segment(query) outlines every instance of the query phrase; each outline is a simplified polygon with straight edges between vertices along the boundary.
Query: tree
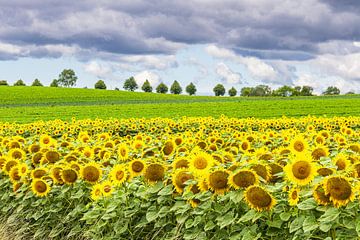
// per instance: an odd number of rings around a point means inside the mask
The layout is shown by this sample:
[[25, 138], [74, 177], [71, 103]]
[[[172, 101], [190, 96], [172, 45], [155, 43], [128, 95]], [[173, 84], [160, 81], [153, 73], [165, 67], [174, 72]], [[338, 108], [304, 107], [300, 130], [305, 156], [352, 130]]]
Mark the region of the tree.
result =
[[237, 91], [233, 86], [232, 88], [228, 90], [229, 97], [230, 95], [232, 97], [237, 95]]
[[186, 91], [189, 95], [193, 95], [195, 94], [197, 90], [195, 85], [191, 82], [190, 84], [186, 86]]
[[14, 83], [14, 86], [25, 86], [27, 85], [23, 82], [24, 81], [20, 79]]
[[294, 91], [294, 89], [289, 86], [285, 85], [284, 85], [273, 92], [273, 95], [276, 96], [288, 97], [293, 95]]
[[105, 82], [102, 80], [98, 80], [95, 84], [95, 89], [106, 89], [107, 88]]
[[217, 84], [213, 89], [213, 90], [215, 94], [215, 96], [223, 96], [225, 93], [225, 89], [223, 85], [221, 84]]
[[53, 80], [50, 85], [50, 87], [58, 87], [59, 85], [58, 84], [58, 80], [57, 79], [53, 79]]
[[149, 81], [146, 79], [146, 80], [143, 84], [141, 88], [144, 92], [152, 92], [153, 90], [152, 86], [151, 86]]
[[180, 94], [182, 91], [182, 89], [179, 83], [175, 80], [171, 86], [170, 88], [170, 92], [173, 94]]
[[250, 96], [269, 96], [271, 93], [271, 88], [269, 86], [265, 85], [259, 85], [254, 88], [253, 87], [251, 93], [250, 91]]
[[8, 86], [8, 84], [6, 80], [0, 80], [0, 86]]
[[130, 91], [134, 91], [139, 88], [138, 87], [138, 86], [134, 78], [135, 77], [131, 77], [125, 80], [123, 88], [126, 90]]
[[67, 87], [71, 87], [76, 85], [77, 77], [75, 74], [74, 70], [70, 69], [64, 69], [60, 74], [58, 79], [57, 81], [58, 85]]
[[43, 84], [37, 79], [35, 79], [32, 84], [31, 86], [41, 86], [42, 88]]
[[310, 86], [302, 86], [302, 88], [300, 92], [300, 95], [303, 96], [312, 96], [313, 94], [313, 88]]
[[164, 94], [168, 92], [168, 87], [163, 83], [161, 83], [157, 86], [156, 91], [158, 93], [162, 93]]
[[243, 87], [241, 90], [241, 91], [240, 95], [243, 96], [250, 96], [250, 95], [253, 90], [253, 88], [251, 87]]
[[350, 91], [345, 94], [347, 95], [352, 95], [356, 93], [354, 91]]
[[323, 95], [339, 95], [340, 93], [340, 92], [339, 88], [338, 88], [334, 86], [330, 86], [325, 90], [327, 91], [323, 92]]

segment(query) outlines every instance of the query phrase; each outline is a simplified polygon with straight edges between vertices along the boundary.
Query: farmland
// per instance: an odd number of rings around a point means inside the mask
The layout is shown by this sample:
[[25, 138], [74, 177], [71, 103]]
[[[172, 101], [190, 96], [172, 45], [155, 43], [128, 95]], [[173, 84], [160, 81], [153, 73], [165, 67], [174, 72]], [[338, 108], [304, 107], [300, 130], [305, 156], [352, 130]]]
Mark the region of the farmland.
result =
[[1, 146], [0, 211], [3, 233], [7, 239], [174, 239], [355, 239], [360, 236], [359, 195], [360, 162], [359, 117], [312, 117], [265, 119], [252, 119], [184, 117], [180, 119], [159, 118], [151, 119], [133, 119], [50, 121], [42, 121], [25, 124], [4, 123], [0, 125]]
[[127, 92], [122, 91], [106, 90], [55, 88], [39, 87], [0, 87], [0, 121], [18, 122], [23, 123], [39, 120], [51, 120], [55, 119], [70, 120], [73, 116], [79, 119], [92, 118], [101, 118], [105, 119], [114, 118], [129, 118], [133, 117], [140, 118], [167, 117], [173, 118], [184, 116], [204, 117], [209, 116], [218, 117], [222, 115], [239, 118], [253, 117], [260, 118], [272, 118], [284, 116], [297, 117], [310, 115], [315, 116], [358, 116], [360, 112], [360, 95], [336, 96], [277, 98], [216, 97], [204, 96], [193, 96], [147, 93]]

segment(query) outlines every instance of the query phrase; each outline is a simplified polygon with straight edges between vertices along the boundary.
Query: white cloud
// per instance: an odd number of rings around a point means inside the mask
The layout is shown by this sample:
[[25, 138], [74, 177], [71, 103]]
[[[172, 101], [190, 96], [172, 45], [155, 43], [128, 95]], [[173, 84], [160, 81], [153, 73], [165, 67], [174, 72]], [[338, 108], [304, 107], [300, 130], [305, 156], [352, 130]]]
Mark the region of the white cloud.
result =
[[23, 52], [23, 48], [12, 44], [2, 43], [0, 43], [0, 52], [12, 54], [17, 55], [21, 54]]
[[155, 69], [162, 70], [173, 67], [177, 67], [178, 64], [174, 55], [163, 56], [147, 55], [129, 55], [121, 57], [121, 61], [125, 63], [136, 64], [138, 64], [145, 68], [150, 69]]
[[155, 73], [148, 71], [142, 71], [135, 75], [134, 77], [138, 85], [141, 87], [143, 83], [147, 80], [149, 81], [153, 88], [155, 88], [158, 84], [160, 81], [160, 76]]
[[106, 66], [103, 65], [95, 61], [91, 61], [91, 62], [85, 65], [84, 68], [85, 72], [87, 72], [100, 78], [106, 77], [108, 75], [112, 73], [112, 69], [110, 67]]
[[229, 84], [234, 84], [241, 83], [241, 75], [238, 73], [233, 72], [227, 65], [221, 62], [222, 63], [218, 63], [215, 70], [218, 75], [222, 77], [222, 80]]
[[277, 80], [278, 75], [276, 71], [272, 66], [261, 60], [257, 58], [253, 57], [244, 57], [236, 54], [232, 51], [224, 48], [220, 48], [214, 45], [208, 45], [205, 49], [208, 54], [216, 58], [228, 60], [236, 62], [239, 64], [244, 65], [253, 78], [259, 80], [263, 80], [271, 82]]

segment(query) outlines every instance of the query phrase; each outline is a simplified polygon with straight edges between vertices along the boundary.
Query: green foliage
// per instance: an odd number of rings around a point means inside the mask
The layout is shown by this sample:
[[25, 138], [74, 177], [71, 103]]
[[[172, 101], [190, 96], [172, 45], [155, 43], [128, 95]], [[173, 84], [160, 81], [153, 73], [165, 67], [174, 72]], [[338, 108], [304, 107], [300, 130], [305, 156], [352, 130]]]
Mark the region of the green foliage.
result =
[[20, 79], [18, 80], [14, 83], [14, 86], [25, 86], [27, 85], [23, 82], [24, 81]]
[[252, 90], [252, 88], [250, 87], [243, 87], [241, 90], [241, 91], [240, 95], [246, 97], [250, 96], [250, 94]]
[[237, 91], [233, 86], [232, 88], [228, 90], [228, 93], [230, 97], [236, 96], [237, 95]]
[[157, 86], [156, 91], [157, 93], [161, 93], [164, 94], [168, 92], [168, 87], [163, 83], [161, 83]]
[[182, 90], [182, 89], [179, 83], [175, 80], [171, 86], [170, 88], [170, 92], [173, 94], [181, 94]]
[[190, 84], [186, 86], [186, 91], [190, 96], [195, 95], [197, 90], [195, 85], [191, 82]]
[[141, 89], [145, 92], [152, 92], [153, 90], [152, 86], [151, 86], [149, 81], [146, 79], [146, 80], [143, 84]]
[[132, 91], [132, 92], [136, 90], [137, 88], [138, 90], [138, 86], [134, 78], [135, 77], [131, 77], [127, 79], [126, 79], [124, 83], [123, 87], [125, 90]]
[[58, 79], [57, 82], [59, 86], [71, 87], [76, 85], [77, 77], [74, 71], [75, 70], [69, 69], [64, 69], [60, 74]]
[[98, 80], [95, 84], [95, 89], [106, 89], [107, 88], [105, 82], [102, 80]]
[[225, 89], [223, 85], [221, 84], [217, 84], [213, 89], [213, 91], [216, 97], [217, 96], [224, 96], [225, 92]]
[[5, 80], [0, 80], [0, 86], [8, 86], [8, 82]]
[[57, 79], [53, 79], [53, 80], [50, 85], [50, 87], [58, 87], [59, 85], [58, 84], [58, 80]]
[[323, 95], [339, 95], [340, 93], [340, 92], [339, 88], [338, 88], [334, 86], [329, 86], [323, 93]]
[[33, 88], [20, 86], [18, 87], [0, 87], [0, 94], [1, 98], [0, 105], [0, 121], [6, 121], [29, 122], [37, 120], [47, 120], [59, 118], [64, 120], [68, 120], [75, 116], [80, 119], [101, 117], [105, 118], [122, 117], [126, 118], [137, 117], [162, 117], [201, 116], [219, 116], [223, 114], [230, 117], [249, 117], [268, 118], [286, 116], [295, 117], [311, 115], [316, 116], [347, 116], [360, 114], [360, 95], [319, 96], [282, 98], [274, 97], [239, 97], [235, 98], [227, 97], [217, 98], [210, 96], [193, 96], [166, 94], [145, 94], [136, 92], [118, 91], [97, 91], [93, 89], [71, 88]]
[[32, 84], [31, 86], [40, 86], [38, 87], [42, 86], [41, 87], [43, 86], [41, 82], [37, 79], [35, 79]]

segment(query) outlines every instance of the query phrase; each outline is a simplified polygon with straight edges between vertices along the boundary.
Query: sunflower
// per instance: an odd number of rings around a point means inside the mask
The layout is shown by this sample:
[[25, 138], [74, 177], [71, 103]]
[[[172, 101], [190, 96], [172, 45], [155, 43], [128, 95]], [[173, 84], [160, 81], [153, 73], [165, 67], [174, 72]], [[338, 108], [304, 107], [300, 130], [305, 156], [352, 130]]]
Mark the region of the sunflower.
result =
[[192, 155], [190, 162], [189, 167], [192, 173], [193, 173], [198, 176], [204, 176], [208, 173], [210, 169], [213, 165], [213, 160], [212, 156], [206, 153], [201, 151], [198, 151]]
[[339, 153], [333, 160], [333, 162], [337, 167], [338, 170], [344, 170], [348, 169], [351, 164], [351, 162], [348, 158], [348, 156], [342, 153]]
[[54, 146], [56, 142], [57, 141], [53, 139], [48, 135], [42, 135], [40, 138], [39, 142], [41, 147], [47, 148], [51, 146]]
[[101, 191], [103, 196], [107, 197], [111, 195], [114, 191], [114, 189], [112, 185], [111, 181], [107, 180], [108, 181], [103, 181], [105, 182], [101, 183]]
[[123, 143], [118, 146], [117, 154], [120, 160], [125, 161], [128, 159], [129, 155], [129, 149], [127, 145]]
[[257, 175], [264, 179], [265, 181], [269, 181], [269, 180], [271, 176], [271, 168], [269, 166], [262, 164], [256, 164], [252, 166], [251, 165], [251, 170], [255, 171]]
[[245, 199], [248, 204], [250, 208], [255, 209], [258, 211], [271, 210], [276, 203], [276, 201], [272, 196], [271, 194], [267, 192], [264, 188], [256, 185], [255, 185], [248, 187], [245, 192]]
[[19, 172], [19, 167], [17, 166], [13, 166], [15, 167], [12, 167], [9, 173], [10, 181], [13, 183], [17, 182], [21, 180], [21, 177], [19, 173], [20, 171]]
[[307, 155], [301, 154], [294, 159], [284, 167], [284, 171], [287, 177], [291, 182], [302, 186], [306, 185], [312, 181], [317, 173], [316, 168], [316, 167], [309, 157]]
[[26, 176], [29, 171], [29, 169], [26, 163], [20, 163], [18, 166], [19, 172], [19, 174], [22, 178], [22, 176]]
[[325, 194], [325, 189], [324, 191], [323, 184], [321, 183], [319, 183], [315, 185], [313, 191], [313, 196], [316, 201], [319, 205], [325, 205], [325, 206], [331, 203], [330, 199], [328, 194]]
[[188, 168], [189, 164], [189, 160], [188, 162], [187, 158], [183, 157], [178, 157], [180, 158], [176, 158], [172, 163], [172, 167], [175, 169], [184, 168]]
[[258, 184], [259, 181], [258, 176], [255, 171], [248, 169], [242, 169], [244, 170], [240, 170], [230, 175], [229, 180], [229, 184], [235, 189], [246, 188], [252, 185], [254, 185]]
[[324, 187], [325, 193], [327, 196], [328, 194], [330, 199], [333, 203], [335, 207], [339, 207], [344, 206], [349, 202], [354, 200], [355, 197], [353, 188], [350, 183], [348, 179], [348, 178], [341, 176], [332, 176], [327, 178], [324, 181]]
[[2, 169], [6, 174], [10, 174], [9, 173], [11, 169], [11, 168], [19, 164], [19, 161], [14, 159], [8, 159], [4, 164], [2, 168]]
[[100, 165], [94, 162], [92, 162], [84, 165], [80, 172], [82, 179], [83, 179], [88, 182], [93, 184], [97, 182], [101, 179], [102, 173], [102, 169], [101, 171]]
[[324, 167], [320, 167], [322, 168], [318, 168], [317, 171], [318, 174], [325, 177], [326, 176], [332, 175], [335, 171], [335, 170], [330, 168]]
[[8, 160], [9, 159], [5, 156], [0, 156], [0, 170], [2, 170], [5, 164]]
[[244, 152], [249, 150], [251, 145], [249, 144], [251, 143], [247, 140], [243, 140], [240, 146], [240, 150], [244, 151]]
[[50, 171], [50, 175], [56, 184], [62, 184], [64, 183], [62, 178], [61, 175], [62, 167], [58, 166], [54, 166], [56, 167], [52, 167]]
[[19, 160], [24, 160], [26, 157], [26, 153], [22, 150], [19, 148], [13, 148], [9, 150], [8, 155], [9, 158]]
[[101, 198], [102, 194], [102, 185], [98, 183], [98, 184], [93, 185], [91, 193], [91, 198], [95, 201], [99, 200]]
[[94, 153], [93, 149], [92, 149], [89, 147], [85, 147], [82, 151], [82, 155], [86, 158], [93, 159], [94, 155]]
[[43, 159], [43, 154], [42, 152], [38, 152], [36, 153], [32, 156], [31, 160], [33, 164], [34, 165], [36, 165], [40, 164], [42, 157]]
[[224, 194], [229, 188], [229, 183], [228, 179], [230, 174], [229, 173], [228, 171], [223, 169], [218, 169], [220, 170], [215, 170], [210, 173], [207, 178], [206, 181], [210, 189], [214, 191], [216, 195], [217, 194]]
[[329, 151], [327, 147], [325, 146], [320, 145], [316, 147], [312, 150], [311, 154], [314, 160], [318, 160], [322, 157], [327, 157], [329, 155]]
[[41, 149], [40, 145], [33, 143], [35, 144], [31, 144], [28, 148], [28, 151], [31, 153], [35, 153], [40, 151]]
[[185, 187], [186, 187], [185, 182], [193, 178], [192, 174], [185, 169], [176, 169], [172, 175], [172, 184], [173, 184], [175, 188], [178, 193], [182, 193], [183, 192]]
[[60, 174], [62, 181], [67, 184], [71, 184], [75, 183], [78, 178], [78, 174], [77, 171], [76, 171], [70, 167], [67, 167], [63, 169]]
[[41, 168], [36, 168], [31, 171], [31, 178], [34, 179], [40, 179], [46, 175], [48, 171], [48, 169], [43, 167], [39, 167]]
[[120, 164], [114, 165], [110, 172], [110, 178], [112, 182], [114, 182], [115, 185], [120, 185], [126, 181], [129, 175], [127, 169], [124, 165]]
[[303, 153], [308, 149], [308, 144], [306, 140], [301, 136], [299, 136], [297, 137], [291, 141], [289, 146], [291, 151], [296, 154]]
[[163, 146], [162, 151], [165, 156], [168, 156], [175, 152], [176, 147], [176, 143], [174, 141], [170, 140], [169, 140], [165, 142]]
[[299, 196], [300, 190], [298, 188], [294, 188], [290, 190], [288, 194], [288, 199], [290, 207], [291, 206], [296, 206], [299, 201]]
[[48, 195], [48, 194], [51, 189], [47, 182], [41, 179], [35, 179], [32, 181], [31, 188], [34, 194], [40, 197], [44, 197], [44, 196]]
[[352, 166], [353, 176], [356, 178], [360, 178], [360, 162], [357, 163]]
[[150, 183], [154, 183], [163, 180], [165, 176], [165, 168], [162, 164], [156, 163], [152, 163], [148, 165], [147, 165], [144, 171], [144, 178]]
[[280, 179], [282, 178], [279, 176], [277, 176], [275, 175], [280, 173], [283, 172], [283, 168], [280, 164], [274, 163], [270, 163], [267, 165], [271, 168], [270, 169], [271, 174], [270, 179], [271, 182], [275, 182]]
[[54, 163], [60, 160], [60, 155], [57, 151], [49, 150], [51, 151], [47, 151], [45, 154], [45, 159], [50, 163]]
[[138, 159], [133, 159], [129, 164], [129, 168], [130, 176], [131, 178], [142, 175], [146, 166], [145, 162], [142, 161]]

